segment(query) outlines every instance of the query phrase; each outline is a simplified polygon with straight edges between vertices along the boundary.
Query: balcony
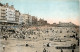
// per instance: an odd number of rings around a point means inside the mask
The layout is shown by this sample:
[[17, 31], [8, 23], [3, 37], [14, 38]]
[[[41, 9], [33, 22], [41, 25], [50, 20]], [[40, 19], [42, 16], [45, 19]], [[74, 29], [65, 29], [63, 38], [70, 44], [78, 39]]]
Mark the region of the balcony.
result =
[[1, 11], [6, 11], [6, 9], [1, 9]]
[[6, 17], [6, 14], [1, 14], [1, 17]]
[[2, 17], [1, 16], [0, 20], [8, 20], [6, 18]]
[[5, 14], [7, 13], [1, 12], [1, 14]]
[[6, 11], [1, 11], [1, 14], [6, 14]]

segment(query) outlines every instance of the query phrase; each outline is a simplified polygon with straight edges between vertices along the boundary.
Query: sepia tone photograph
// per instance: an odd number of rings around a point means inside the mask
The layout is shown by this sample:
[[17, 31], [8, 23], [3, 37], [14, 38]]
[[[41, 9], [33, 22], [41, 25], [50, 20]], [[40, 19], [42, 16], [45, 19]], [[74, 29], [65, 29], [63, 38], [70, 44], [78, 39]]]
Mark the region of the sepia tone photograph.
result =
[[80, 31], [79, 26], [80, 28], [80, 23], [79, 18], [80, 20], [79, 11], [80, 11], [79, 8], [79, 0], [0, 0], [0, 52], [79, 52], [80, 48], [79, 47], [80, 35]]

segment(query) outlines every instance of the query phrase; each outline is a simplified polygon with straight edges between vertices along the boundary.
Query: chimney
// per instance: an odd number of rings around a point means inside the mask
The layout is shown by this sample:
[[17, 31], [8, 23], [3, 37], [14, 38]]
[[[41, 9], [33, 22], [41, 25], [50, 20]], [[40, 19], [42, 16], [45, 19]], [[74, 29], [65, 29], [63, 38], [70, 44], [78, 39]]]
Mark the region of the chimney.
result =
[[7, 8], [9, 6], [7, 2], [6, 4]]
[[12, 4], [11, 7], [14, 7]]
[[11, 8], [14, 9], [14, 7], [15, 6], [11, 5]]

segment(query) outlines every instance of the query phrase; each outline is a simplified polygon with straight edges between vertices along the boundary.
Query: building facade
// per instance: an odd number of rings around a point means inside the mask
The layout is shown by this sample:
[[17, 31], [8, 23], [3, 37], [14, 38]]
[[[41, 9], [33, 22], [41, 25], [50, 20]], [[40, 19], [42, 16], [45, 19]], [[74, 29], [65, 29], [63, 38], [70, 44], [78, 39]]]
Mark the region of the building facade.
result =
[[13, 5], [9, 6], [7, 2], [6, 4], [2, 5], [0, 3], [0, 22], [10, 22], [14, 23], [15, 21], [15, 23], [19, 21], [19, 18], [20, 12], [15, 10], [14, 6]]
[[40, 18], [38, 22], [39, 27], [40, 26], [43, 26], [48, 24], [46, 20]]
[[8, 22], [15, 22], [15, 10], [12, 4], [11, 6], [6, 8], [6, 17]]
[[38, 21], [37, 18], [38, 17], [32, 16], [32, 25], [34, 26], [35, 25], [36, 26]]
[[6, 8], [4, 6], [0, 6], [0, 21], [6, 21], [7, 20], [6, 15]]
[[72, 27], [76, 26], [76, 25], [70, 22], [66, 23], [68, 22], [59, 22], [58, 26], [61, 27]]
[[21, 25], [21, 23], [27, 25], [32, 25], [32, 16], [28, 14], [21, 14], [20, 16], [20, 20], [19, 21]]
[[15, 21], [19, 23], [20, 14], [19, 10], [15, 10]]

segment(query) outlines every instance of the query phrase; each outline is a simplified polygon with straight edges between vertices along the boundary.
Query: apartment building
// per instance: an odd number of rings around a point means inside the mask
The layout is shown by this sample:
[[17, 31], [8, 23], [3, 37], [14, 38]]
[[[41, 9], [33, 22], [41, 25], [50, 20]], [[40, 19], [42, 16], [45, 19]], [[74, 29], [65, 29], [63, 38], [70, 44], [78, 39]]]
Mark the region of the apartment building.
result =
[[0, 6], [0, 21], [6, 21], [7, 17], [6, 19], [6, 8], [4, 6]]
[[18, 20], [19, 16], [19, 11], [16, 11], [13, 5], [9, 6], [7, 2], [6, 4], [0, 5], [0, 22], [12, 22], [13, 23], [19, 21], [19, 18]]
[[6, 17], [8, 22], [15, 22], [15, 10], [12, 4], [11, 6], [8, 7], [10, 8], [6, 8]]
[[33, 16], [32, 17], [32, 25], [37, 25], [37, 21], [38, 21], [37, 17]]
[[26, 24], [28, 23], [26, 23], [28, 19], [28, 15], [26, 14], [21, 14], [19, 20], [20, 24], [23, 24], [21, 23]]
[[77, 26], [71, 22], [66, 23], [68, 22], [59, 22], [58, 26], [63, 27], [72, 27]]
[[39, 27], [40, 26], [43, 26], [48, 24], [46, 20], [40, 18], [38, 22]]
[[22, 23], [26, 25], [32, 25], [32, 16], [28, 14], [21, 14], [20, 17], [20, 21], [19, 19], [20, 25]]
[[19, 19], [21, 14], [20, 14], [19, 10], [15, 10], [15, 22], [18, 22], [19, 24]]

